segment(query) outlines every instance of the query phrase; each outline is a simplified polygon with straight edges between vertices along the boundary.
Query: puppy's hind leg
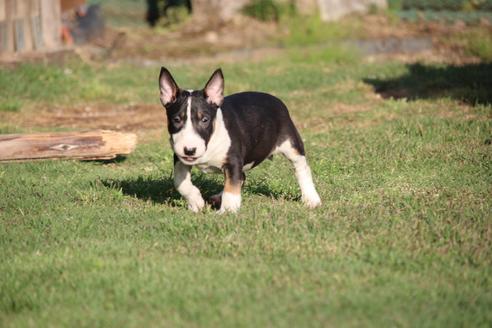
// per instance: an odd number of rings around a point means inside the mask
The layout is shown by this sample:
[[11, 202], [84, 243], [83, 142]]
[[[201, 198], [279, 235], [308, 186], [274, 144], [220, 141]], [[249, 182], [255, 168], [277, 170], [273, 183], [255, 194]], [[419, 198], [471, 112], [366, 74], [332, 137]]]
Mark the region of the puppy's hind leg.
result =
[[297, 136], [294, 141], [287, 139], [278, 146], [277, 151], [284, 155], [288, 159], [291, 161], [294, 166], [296, 177], [300, 187], [302, 195], [302, 200], [305, 205], [311, 208], [314, 208], [321, 205], [321, 200], [315, 188], [312, 178], [311, 171], [306, 159], [302, 142]]

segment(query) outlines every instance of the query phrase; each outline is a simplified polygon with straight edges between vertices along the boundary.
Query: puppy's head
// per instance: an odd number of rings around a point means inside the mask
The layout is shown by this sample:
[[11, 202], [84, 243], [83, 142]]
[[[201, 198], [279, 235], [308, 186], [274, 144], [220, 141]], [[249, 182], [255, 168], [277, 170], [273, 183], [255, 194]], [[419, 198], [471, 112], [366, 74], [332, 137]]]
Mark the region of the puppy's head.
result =
[[175, 153], [183, 163], [191, 165], [199, 162], [200, 157], [204, 155], [207, 149], [208, 143], [214, 131], [214, 126], [217, 110], [222, 104], [223, 100], [224, 78], [221, 69], [218, 69], [214, 72], [205, 86], [202, 90], [186, 90], [180, 89], [168, 70], [162, 66], [159, 78], [160, 96], [161, 103], [165, 106], [168, 122], [168, 130], [171, 136], [170, 141]]

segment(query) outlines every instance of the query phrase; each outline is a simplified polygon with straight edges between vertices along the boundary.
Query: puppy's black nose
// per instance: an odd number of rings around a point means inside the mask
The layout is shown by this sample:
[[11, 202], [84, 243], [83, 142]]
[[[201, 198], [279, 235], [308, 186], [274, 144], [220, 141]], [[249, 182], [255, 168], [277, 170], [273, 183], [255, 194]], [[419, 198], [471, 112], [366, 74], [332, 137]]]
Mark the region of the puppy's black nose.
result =
[[184, 147], [184, 154], [187, 156], [192, 156], [194, 155], [196, 151], [196, 147], [192, 148], [190, 148]]

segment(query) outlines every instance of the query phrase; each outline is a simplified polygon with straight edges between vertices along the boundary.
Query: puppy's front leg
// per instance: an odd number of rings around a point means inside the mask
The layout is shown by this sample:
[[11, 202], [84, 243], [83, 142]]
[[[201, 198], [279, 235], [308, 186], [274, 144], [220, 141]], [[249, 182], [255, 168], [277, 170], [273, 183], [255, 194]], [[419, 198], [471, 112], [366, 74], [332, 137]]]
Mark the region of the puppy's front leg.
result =
[[236, 212], [239, 210], [241, 203], [241, 187], [243, 178], [242, 167], [242, 163], [236, 163], [234, 164], [229, 164], [224, 167], [225, 182], [224, 187], [222, 194], [221, 206], [219, 212], [219, 213], [232, 212]]
[[175, 156], [174, 177], [174, 184], [179, 193], [187, 200], [188, 204], [188, 208], [194, 212], [198, 212], [204, 207], [205, 203], [200, 192], [198, 188], [192, 184], [191, 177], [191, 166], [186, 165], [181, 162]]

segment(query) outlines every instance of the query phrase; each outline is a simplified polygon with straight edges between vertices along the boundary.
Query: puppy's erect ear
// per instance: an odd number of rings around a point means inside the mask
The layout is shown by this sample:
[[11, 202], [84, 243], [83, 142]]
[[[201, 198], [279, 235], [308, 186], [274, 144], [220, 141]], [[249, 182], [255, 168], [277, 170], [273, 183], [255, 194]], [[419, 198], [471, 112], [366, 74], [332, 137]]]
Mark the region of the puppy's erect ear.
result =
[[161, 67], [160, 75], [159, 77], [160, 97], [161, 103], [165, 106], [175, 101], [178, 91], [178, 87], [175, 81], [169, 71], [165, 67]]
[[209, 80], [206, 85], [204, 89], [205, 96], [208, 102], [212, 103], [218, 106], [221, 106], [224, 98], [223, 94], [224, 88], [224, 78], [220, 68], [214, 72]]

